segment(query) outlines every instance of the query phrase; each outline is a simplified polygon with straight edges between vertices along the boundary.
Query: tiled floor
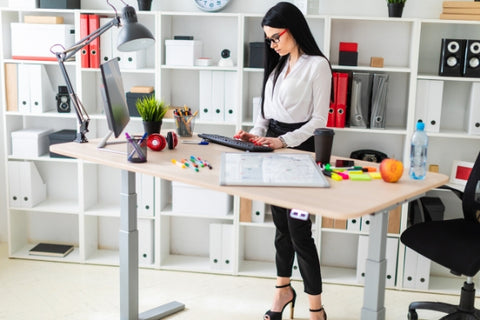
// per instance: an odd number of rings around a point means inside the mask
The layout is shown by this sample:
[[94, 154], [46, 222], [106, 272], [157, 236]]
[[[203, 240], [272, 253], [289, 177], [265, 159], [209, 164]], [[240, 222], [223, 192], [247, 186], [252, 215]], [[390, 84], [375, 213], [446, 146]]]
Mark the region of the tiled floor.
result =
[[[0, 320], [24, 320], [28, 319], [45, 320], [102, 320], [119, 319], [119, 271], [118, 267], [99, 266], [7, 259], [7, 243], [0, 243]], [[144, 311], [174, 300], [184, 303], [187, 308], [183, 311], [171, 316], [167, 319], [184, 320], [213, 320], [217, 319], [240, 320], [260, 320], [271, 302], [274, 283], [272, 279], [255, 278], [141, 269], [139, 277], [140, 311]], [[330, 320], [356, 320], [360, 318], [360, 311], [363, 299], [363, 287], [324, 284], [323, 302]], [[442, 301], [456, 303], [458, 296], [424, 294], [405, 291], [387, 290], [386, 295], [387, 319], [396, 320], [405, 319], [409, 301], [420, 300]], [[309, 315], [307, 299], [301, 282], [296, 281], [292, 283], [298, 295], [295, 311], [295, 320], [307, 320]], [[418, 313], [422, 319], [438, 319], [441, 314], [427, 313]]]

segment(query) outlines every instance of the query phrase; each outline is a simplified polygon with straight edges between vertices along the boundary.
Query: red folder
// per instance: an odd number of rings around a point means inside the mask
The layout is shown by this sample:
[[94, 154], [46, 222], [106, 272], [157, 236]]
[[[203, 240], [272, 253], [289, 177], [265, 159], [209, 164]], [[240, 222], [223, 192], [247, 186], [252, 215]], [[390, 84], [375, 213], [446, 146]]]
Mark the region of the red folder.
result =
[[338, 73], [337, 93], [336, 98], [336, 110], [335, 123], [335, 127], [341, 128], [345, 128], [346, 112], [347, 101], [348, 83], [348, 73]]
[[[80, 39], [84, 39], [89, 33], [89, 15], [87, 14], [80, 14]], [[90, 50], [89, 45], [88, 45], [81, 49], [81, 67], [84, 68], [89, 68], [90, 66], [90, 60], [89, 56], [90, 56], [89, 52]]]
[[[89, 58], [90, 64], [90, 68], [99, 68], [100, 64], [100, 52], [99, 54], [100, 46], [100, 37], [98, 37], [90, 43], [90, 60]], [[89, 17], [89, 29], [90, 33], [95, 31], [95, 30], [99, 29], [100, 25], [100, 19], [99, 15], [94, 14], [90, 14]]]
[[336, 121], [335, 122], [336, 108], [336, 96], [337, 92], [338, 74], [337, 72], [333, 72], [332, 75], [333, 95], [333, 101], [330, 102], [330, 104], [326, 126], [329, 127], [335, 127]]

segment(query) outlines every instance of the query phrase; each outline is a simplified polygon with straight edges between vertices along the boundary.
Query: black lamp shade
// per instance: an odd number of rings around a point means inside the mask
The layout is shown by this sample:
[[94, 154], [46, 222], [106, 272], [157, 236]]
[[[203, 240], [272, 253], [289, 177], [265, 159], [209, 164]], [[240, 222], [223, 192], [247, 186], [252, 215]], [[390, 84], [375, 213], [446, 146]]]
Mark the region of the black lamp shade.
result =
[[137, 17], [135, 10], [132, 6], [126, 6], [123, 10], [123, 20], [124, 26], [120, 31], [118, 36], [117, 45], [117, 49], [120, 51], [135, 51], [143, 49], [153, 44], [155, 40], [152, 34], [146, 27], [139, 23]]

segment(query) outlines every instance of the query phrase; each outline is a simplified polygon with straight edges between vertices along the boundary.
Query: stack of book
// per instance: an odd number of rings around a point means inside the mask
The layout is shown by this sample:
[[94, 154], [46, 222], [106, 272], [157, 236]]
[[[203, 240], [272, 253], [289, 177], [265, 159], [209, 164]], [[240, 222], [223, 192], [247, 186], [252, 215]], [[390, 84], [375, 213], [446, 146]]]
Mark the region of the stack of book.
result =
[[480, 1], [443, 1], [442, 12], [440, 15], [440, 19], [451, 20], [480, 20]]

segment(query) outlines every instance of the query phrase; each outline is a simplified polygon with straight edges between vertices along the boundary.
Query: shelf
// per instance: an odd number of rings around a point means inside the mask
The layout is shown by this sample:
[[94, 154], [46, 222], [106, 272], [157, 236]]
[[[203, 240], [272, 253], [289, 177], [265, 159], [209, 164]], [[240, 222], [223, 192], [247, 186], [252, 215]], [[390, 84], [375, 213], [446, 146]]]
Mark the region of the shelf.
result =
[[11, 210], [20, 211], [48, 212], [49, 213], [72, 214], [79, 214], [80, 210], [78, 203], [78, 201], [62, 199], [48, 199], [44, 201], [31, 208], [17, 207], [10, 207]]
[[23, 259], [49, 261], [58, 262], [81, 263], [82, 261], [79, 254], [79, 249], [76, 247], [74, 247], [74, 250], [64, 257], [45, 256], [35, 255], [30, 255], [29, 250], [33, 248], [36, 244], [28, 244], [22, 247], [22, 248], [11, 253], [10, 257], [15, 258]]
[[366, 66], [352, 66], [336, 65], [332, 65], [332, 69], [335, 70], [355, 71], [360, 72], [386, 73], [410, 73], [411, 69], [410, 68], [402, 67], [384, 67], [382, 68]]

